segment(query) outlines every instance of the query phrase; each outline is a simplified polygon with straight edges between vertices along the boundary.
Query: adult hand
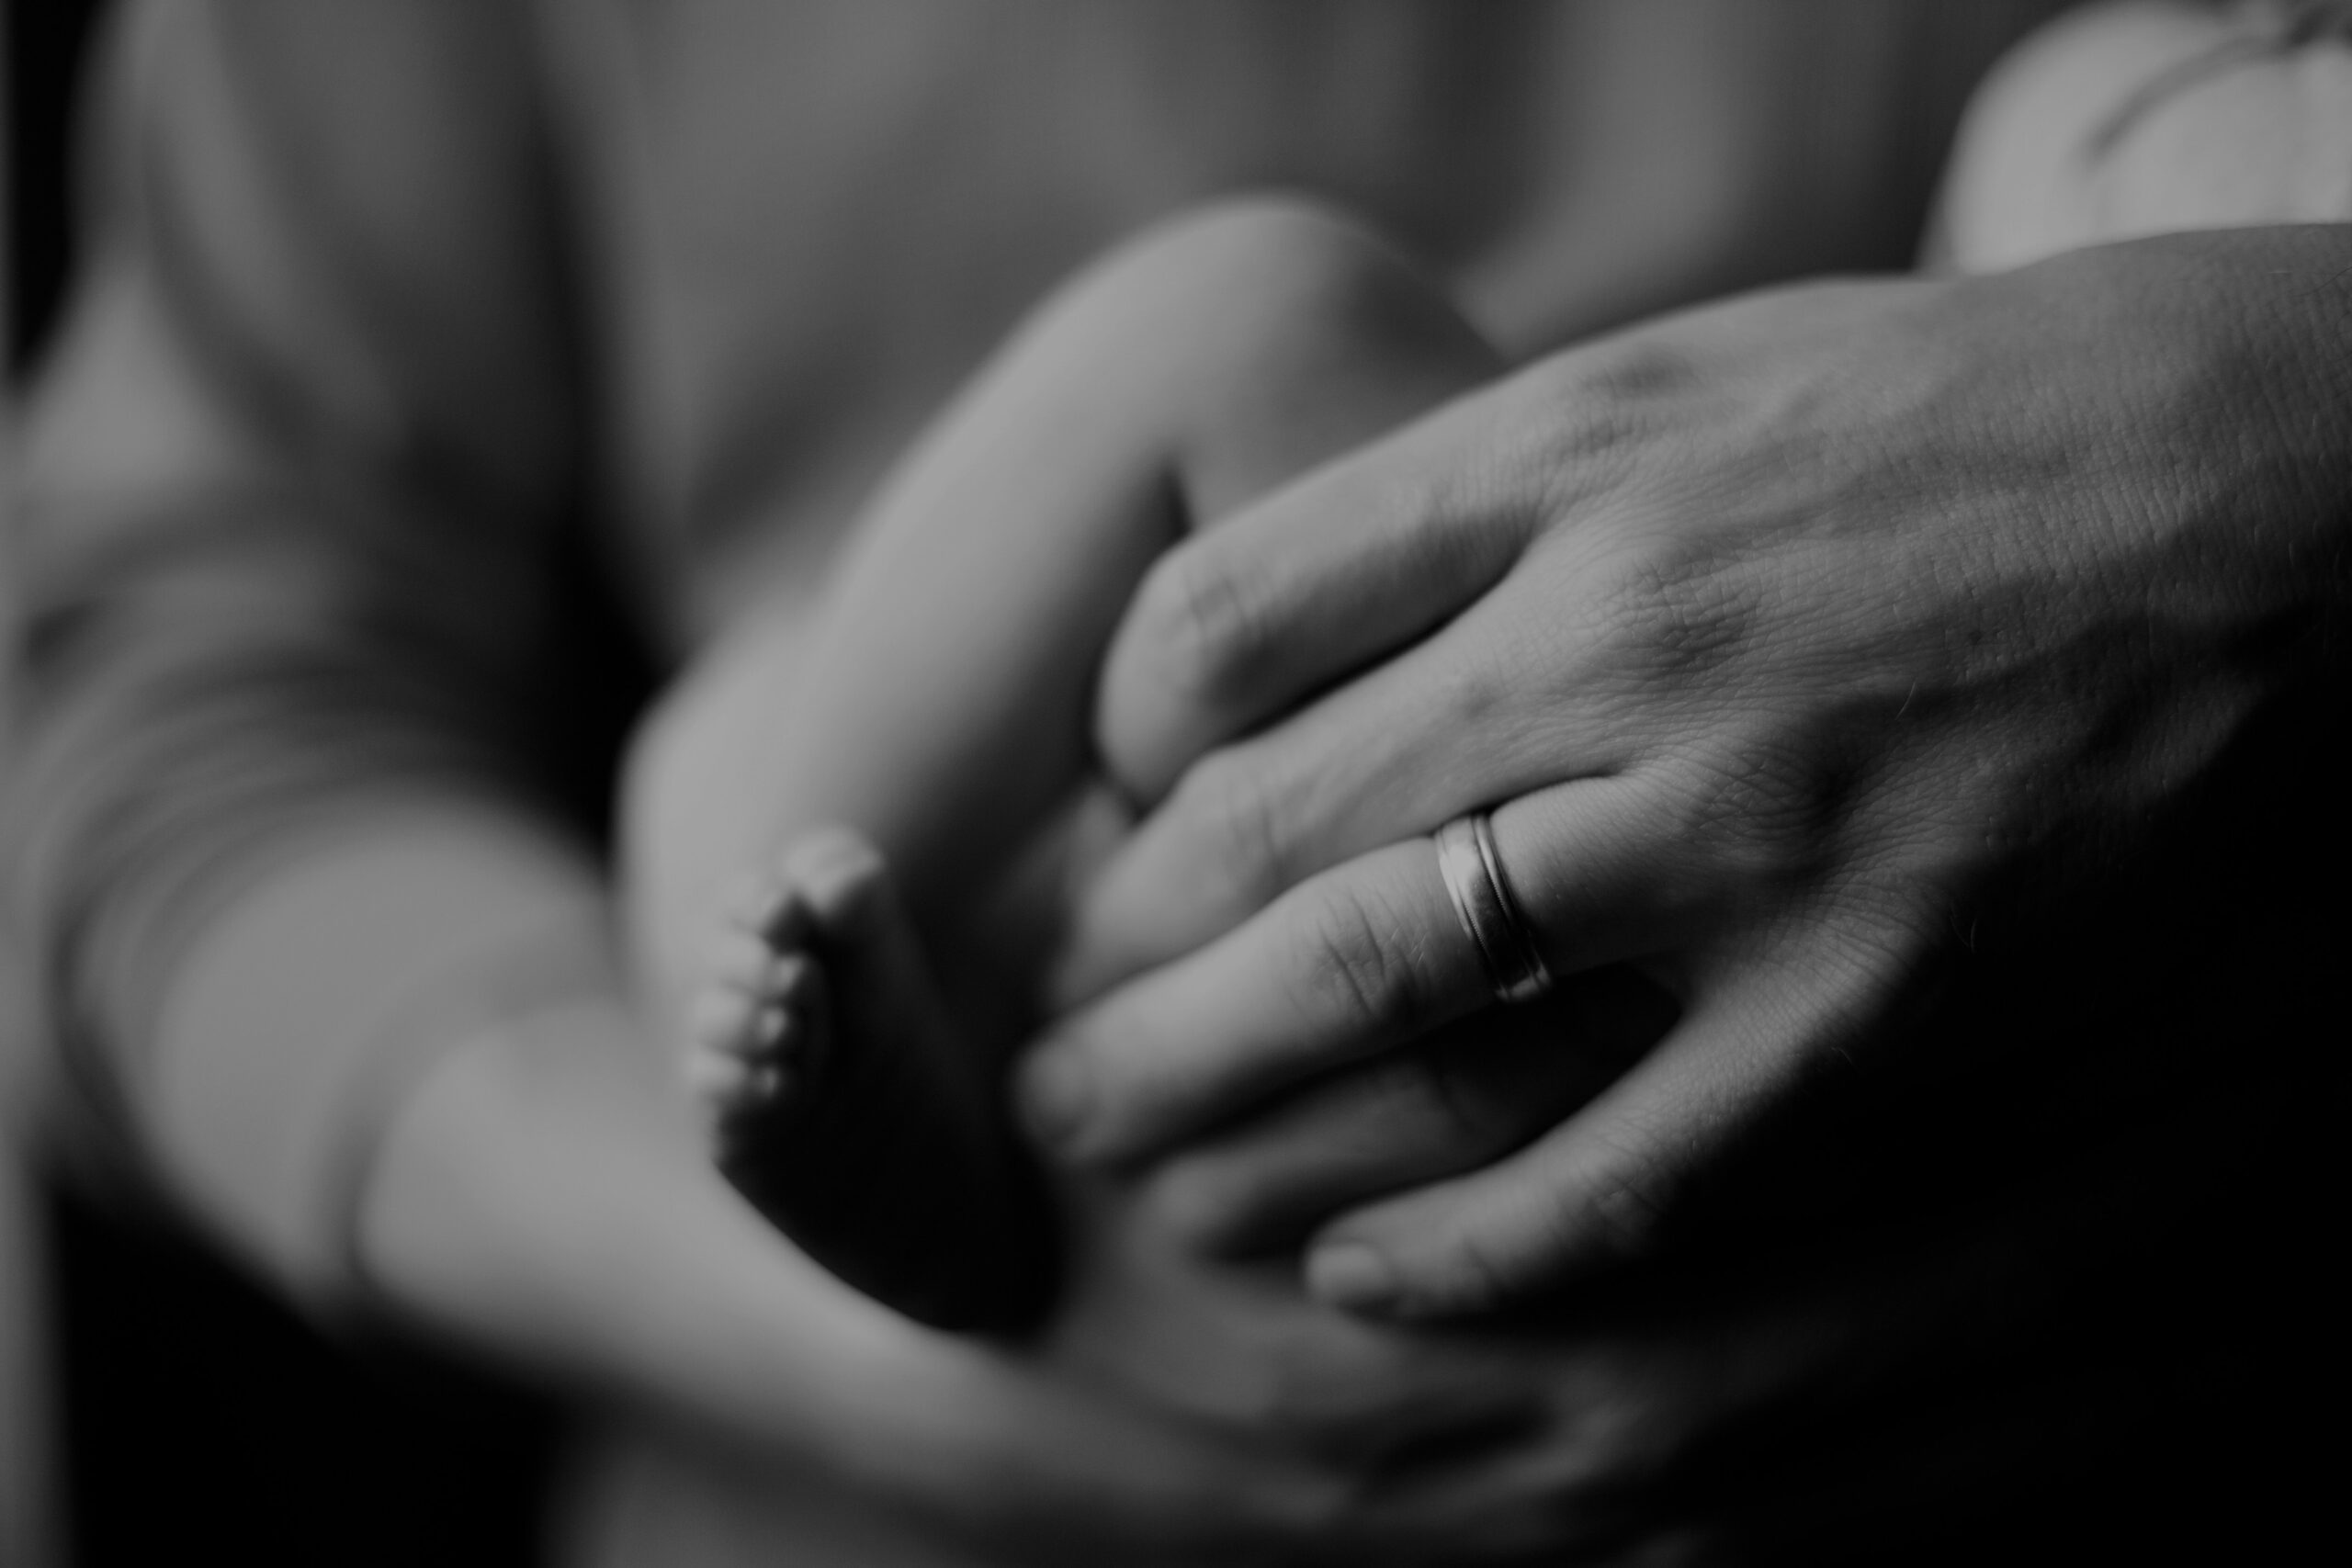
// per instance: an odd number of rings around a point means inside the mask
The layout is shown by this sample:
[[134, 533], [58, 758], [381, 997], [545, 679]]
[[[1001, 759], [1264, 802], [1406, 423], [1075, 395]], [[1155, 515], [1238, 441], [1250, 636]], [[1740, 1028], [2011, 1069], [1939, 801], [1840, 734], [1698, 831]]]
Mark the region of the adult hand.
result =
[[1745, 298], [1558, 355], [1306, 478], [1170, 552], [1131, 608], [1107, 663], [1099, 721], [1111, 765], [1157, 811], [1101, 878], [1076, 923], [1064, 988], [1096, 999], [1058, 1026], [1025, 1066], [1030, 1119], [1070, 1159], [1115, 1162], [1156, 1149], [1482, 1007], [1488, 983], [1453, 913], [1426, 834], [1457, 814], [1490, 806], [1502, 860], [1555, 974], [1635, 961], [1682, 1001], [1678, 1025], [1594, 1100], [1498, 1164], [1340, 1215], [1309, 1254], [1313, 1286], [1344, 1303], [1416, 1314], [1476, 1310], [1650, 1243], [1689, 1187], [1801, 1086], [1872, 1042], [1947, 949], [2114, 864], [2270, 694], [2319, 662], [2306, 634], [2341, 598], [2346, 234], [2318, 229], [2258, 231], [2109, 247], [1989, 279], [1833, 283]]
[[[1296, 1179], [1278, 1151], [1352, 1127], [1359, 1139], [1328, 1168], [1442, 1146], [1444, 1125], [1404, 1111], [1425, 1100], [1410, 1073], [1359, 1070], [1143, 1168], [1080, 1227], [1091, 1263], [1052, 1356], [1092, 1382], [1124, 1383], [1258, 1444], [1304, 1444], [1348, 1481], [1296, 1548], [1304, 1560], [1677, 1562], [1760, 1550], [1773, 1559], [1876, 1561], [1917, 1548], [1922, 1528], [1948, 1545], [2009, 1539], [2057, 1484], [2143, 1502], [2171, 1485], [2234, 1484], [2294, 1448], [2273, 1406], [2296, 1402], [2341, 1305], [2308, 1241], [2337, 1200], [2324, 1129], [2342, 1115], [2341, 1073], [2327, 1055], [2292, 1048], [2311, 1036], [2285, 976], [2321, 973], [2344, 928], [2281, 893], [2316, 870], [2332, 886], [2346, 847], [2278, 871], [2285, 824], [2233, 808], [2187, 853], [2171, 839], [2140, 895], [2090, 942], [1980, 965], [1931, 1026], [1951, 1041], [2048, 1066], [2025, 1075], [1952, 1070], [1875, 1103], [1868, 1122], [1820, 1122], [1672, 1252], [1532, 1311], [1464, 1325], [1348, 1337], [1298, 1297], [1293, 1270], [1207, 1269], [1163, 1221], [1247, 1194], [1252, 1177]], [[1656, 1025], [1631, 987], [1606, 985], [1549, 1022], [1622, 1048]], [[2286, 793], [2233, 765], [2239, 796], [2285, 802], [2290, 820], [2331, 794], [2326, 769]], [[1498, 1087], [1513, 1070], [1466, 1029], [1445, 1044], [1464, 1081]], [[2119, 954], [2141, 965], [2131, 985], [2082, 986], [2086, 959], [2109, 974]], [[2248, 1346], [2283, 1382], [2248, 1401]]]

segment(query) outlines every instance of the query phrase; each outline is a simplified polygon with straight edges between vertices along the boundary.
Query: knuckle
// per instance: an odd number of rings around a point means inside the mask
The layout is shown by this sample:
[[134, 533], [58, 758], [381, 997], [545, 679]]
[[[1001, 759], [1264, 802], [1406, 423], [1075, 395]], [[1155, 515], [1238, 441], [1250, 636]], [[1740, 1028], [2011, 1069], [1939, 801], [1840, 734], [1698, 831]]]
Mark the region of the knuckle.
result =
[[1502, 1307], [1512, 1297], [1521, 1270], [1517, 1249], [1503, 1245], [1481, 1229], [1461, 1231], [1438, 1255], [1436, 1276], [1423, 1286], [1425, 1295], [1453, 1314], [1482, 1314]]
[[1632, 1258], [1646, 1255], [1657, 1247], [1668, 1209], [1665, 1187], [1636, 1175], [1623, 1175], [1600, 1181], [1586, 1204], [1592, 1233], [1601, 1246], [1618, 1256]]
[[1794, 727], [1770, 715], [1715, 721], [1706, 732], [1683, 738], [1660, 762], [1660, 803], [1696, 875], [1690, 897], [1727, 915], [1804, 908], [1851, 877], [1843, 872], [1854, 853], [1858, 803], [1871, 782], [1868, 770], [1836, 736]]
[[1494, 729], [1517, 727], [1532, 707], [1530, 692], [1540, 692], [1547, 674], [1538, 660], [1527, 660], [1516, 664], [1509, 658], [1488, 653], [1452, 659], [1432, 673], [1431, 699], [1456, 733], [1476, 734]]
[[1431, 1128], [1438, 1141], [1446, 1146], [1476, 1153], [1494, 1152], [1515, 1139], [1521, 1132], [1508, 1106], [1495, 1095], [1483, 1091], [1462, 1069], [1418, 1052], [1381, 1066], [1386, 1094], [1409, 1107], [1413, 1120]]
[[1577, 459], [1562, 468], [1620, 475], [1656, 437], [1662, 426], [1661, 410], [1703, 385], [1703, 371], [1690, 354], [1650, 335], [1636, 335], [1589, 345], [1577, 352], [1553, 355], [1522, 372], [1538, 408], [1544, 449]]
[[1812, 976], [1804, 1031], [1816, 1045], [1840, 1050], [1915, 987], [1930, 965], [1940, 934], [1915, 904], [1908, 906], [1894, 897], [1845, 893], [1857, 907], [1836, 910], [1808, 922], [1802, 935]]
[[1569, 1464], [1581, 1486], [1598, 1494], [1616, 1493], [1669, 1476], [1687, 1458], [1693, 1447], [1699, 1424], [1689, 1392], [1645, 1358], [1633, 1355], [1608, 1366], [1591, 1368], [1579, 1382], [1569, 1420]]
[[1643, 674], [1667, 680], [1691, 681], [1718, 669], [1750, 644], [1761, 609], [1758, 593], [1747, 574], [1715, 550], [1690, 542], [1671, 548], [1655, 543], [1625, 553], [1602, 590], [1601, 616], [1605, 633], [1620, 659]]
[[1597, 1251], [1606, 1256], [1635, 1259], [1657, 1249], [1674, 1206], [1675, 1188], [1665, 1150], [1651, 1137], [1626, 1131], [1608, 1139], [1602, 1145], [1602, 1164], [1586, 1176], [1581, 1201], [1561, 1207], [1552, 1244], [1565, 1254]]
[[1332, 1377], [1328, 1354], [1319, 1351], [1293, 1326], [1262, 1320], [1242, 1327], [1221, 1368], [1191, 1393], [1221, 1420], [1275, 1437], [1321, 1434], [1339, 1416], [1348, 1394], [1342, 1382]]
[[1150, 1177], [1148, 1201], [1163, 1226], [1182, 1243], [1213, 1251], [1247, 1228], [1261, 1201], [1260, 1184], [1245, 1170], [1236, 1170], [1229, 1162], [1179, 1156]]
[[1690, 840], [1707, 845], [1715, 863], [1743, 888], [1786, 886], [1815, 875], [1828, 856], [1839, 805], [1847, 790], [1836, 774], [1792, 745], [1766, 737], [1736, 735], [1714, 746], [1694, 769], [1686, 807]]
[[1247, 752], [1228, 750], [1207, 756], [1182, 775], [1169, 810], [1188, 828], [1187, 838], [1202, 866], [1212, 869], [1235, 908], [1255, 908], [1282, 886], [1287, 859], [1273, 785]]
[[1638, 332], [1603, 340], [1572, 358], [1575, 400], [1635, 410], [1675, 400], [1705, 387], [1708, 377], [1700, 360], [1689, 348], [1657, 332]]
[[1271, 624], [1263, 606], [1241, 578], [1227, 568], [1210, 537], [1169, 551], [1150, 569], [1136, 601], [1135, 618], [1148, 666], [1179, 696], [1215, 709], [1225, 705], [1261, 671], [1271, 650]]
[[1336, 881], [1319, 889], [1294, 927], [1297, 947], [1293, 971], [1306, 987], [1306, 1003], [1317, 1015], [1336, 1015], [1343, 1026], [1381, 1040], [1408, 1037], [1436, 1021], [1439, 1010], [1423, 976], [1415, 945], [1393, 914], [1360, 890]]

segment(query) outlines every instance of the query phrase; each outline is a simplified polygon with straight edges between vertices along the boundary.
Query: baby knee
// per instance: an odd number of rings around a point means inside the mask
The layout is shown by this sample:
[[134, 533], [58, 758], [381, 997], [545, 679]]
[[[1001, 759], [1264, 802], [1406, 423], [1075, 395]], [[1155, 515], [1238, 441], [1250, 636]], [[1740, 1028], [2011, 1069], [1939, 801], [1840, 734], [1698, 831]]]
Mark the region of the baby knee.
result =
[[1303, 197], [1267, 195], [1226, 199], [1162, 222], [1130, 243], [1120, 262], [1125, 285], [1149, 299], [1163, 321], [1182, 326], [1229, 360], [1271, 369], [1288, 364], [1319, 364], [1383, 345], [1399, 355], [1486, 354], [1439, 286], [1376, 231], [1333, 206]]
[[1148, 368], [1128, 383], [1140, 388], [1193, 522], [1221, 514], [1310, 467], [1362, 444], [1500, 371], [1500, 360], [1433, 282], [1372, 231], [1327, 207], [1298, 198], [1254, 197], [1224, 202], [1166, 222], [1131, 242], [1106, 263], [1096, 282], [1097, 321], [1110, 322], [1096, 342], [1117, 341], [1124, 357]]
[[1274, 299], [1314, 307], [1355, 294], [1419, 296], [1430, 291], [1397, 248], [1339, 207], [1306, 197], [1267, 193], [1226, 198], [1163, 220], [1133, 240], [1128, 246], [1139, 272], [1161, 274], [1180, 292], [1200, 300], [1215, 300], [1221, 291], [1242, 290], [1244, 305]]

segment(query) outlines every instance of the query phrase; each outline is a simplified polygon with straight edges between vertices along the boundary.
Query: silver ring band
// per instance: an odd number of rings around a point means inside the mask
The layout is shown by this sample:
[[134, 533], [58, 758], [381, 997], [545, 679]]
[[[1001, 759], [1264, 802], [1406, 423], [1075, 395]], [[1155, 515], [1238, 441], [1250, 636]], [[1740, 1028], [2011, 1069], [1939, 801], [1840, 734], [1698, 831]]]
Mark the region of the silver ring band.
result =
[[1495, 997], [1505, 1003], [1523, 1002], [1540, 997], [1550, 988], [1554, 980], [1537, 946], [1535, 936], [1512, 894], [1493, 838], [1488, 813], [1481, 811], [1455, 818], [1440, 829], [1434, 838], [1441, 873], [1460, 920], [1477, 951]]

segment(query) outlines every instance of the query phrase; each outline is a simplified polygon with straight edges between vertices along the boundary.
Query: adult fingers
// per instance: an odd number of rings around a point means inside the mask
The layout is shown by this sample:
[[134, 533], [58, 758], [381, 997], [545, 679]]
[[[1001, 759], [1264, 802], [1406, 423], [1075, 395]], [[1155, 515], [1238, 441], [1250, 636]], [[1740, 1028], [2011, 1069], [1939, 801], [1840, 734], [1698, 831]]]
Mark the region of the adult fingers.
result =
[[1289, 1562], [1329, 1530], [1346, 1505], [1347, 1476], [1291, 1450], [1148, 1410], [1043, 1366], [1035, 1358], [961, 1341], [924, 1343], [925, 1360], [946, 1368], [868, 1389], [855, 1412], [836, 1416], [842, 1430], [895, 1421], [876, 1451], [881, 1495], [993, 1560], [1045, 1563], [1167, 1563]]
[[1145, 1194], [1172, 1233], [1212, 1254], [1294, 1253], [1311, 1227], [1348, 1205], [1476, 1168], [1517, 1147], [1590, 1099], [1657, 1040], [1675, 1017], [1674, 1004], [1656, 987], [1622, 966], [1571, 977], [1552, 996], [1528, 1007], [1485, 1009], [1416, 1043], [1307, 1086], [1262, 1114], [1170, 1156], [1146, 1179]]
[[1342, 1215], [1316, 1238], [1306, 1261], [1309, 1286], [1318, 1296], [1355, 1310], [1416, 1318], [1488, 1311], [1575, 1273], [1650, 1249], [1688, 1185], [1789, 1098], [1804, 1077], [1836, 1055], [1886, 998], [1878, 966], [1860, 955], [1860, 947], [1816, 932], [1743, 958], [1702, 986], [1689, 1015], [1643, 1062], [1586, 1108], [1517, 1155], [1486, 1168]]
[[1674, 1478], [1621, 1474], [1596, 1445], [1565, 1438], [1539, 1425], [1533, 1431], [1504, 1435], [1446, 1462], [1389, 1476], [1351, 1520], [1345, 1562], [1369, 1563], [1574, 1563], [1588, 1568], [1679, 1568], [1712, 1562], [1685, 1509], [1675, 1508]]
[[1023, 1113], [1033, 1132], [1056, 1153], [1074, 1161], [1113, 1161], [1138, 1156], [1327, 1067], [1379, 1052], [1464, 1015], [1484, 998], [1477, 956], [1457, 926], [1429, 841], [1414, 840], [1373, 852], [1295, 888], [1242, 928], [1179, 962], [1139, 977], [1057, 1025], [1023, 1063], [1018, 1082]]
[[1540, 521], [1532, 498], [1493, 481], [1486, 465], [1467, 460], [1496, 418], [1489, 406], [1498, 389], [1471, 395], [1350, 456], [1314, 470], [1168, 551], [1150, 570], [1114, 635], [1105, 660], [1097, 705], [1097, 734], [1110, 771], [1137, 799], [1157, 800], [1189, 763], [1218, 742], [1250, 729], [1330, 681], [1416, 637], [1476, 597], [1508, 568]]
[[1184, 953], [1229, 931], [1295, 883], [1373, 848], [1431, 830], [1476, 806], [1623, 765], [1634, 743], [1629, 727], [1615, 720], [1604, 682], [1539, 682], [1523, 648], [1532, 618], [1509, 589], [1497, 592], [1435, 636], [1259, 734], [1223, 748], [1196, 762], [1089, 883], [1078, 901], [1049, 986], [1057, 1008], [1071, 1008], [1131, 975]]
[[[1368, 1540], [1396, 1543], [1403, 1561], [1623, 1563], [1706, 1560], [1667, 1551], [1668, 1540], [1697, 1544], [1675, 1531], [1706, 1517], [1692, 1506], [1706, 1474], [1696, 1461], [1747, 1395], [1742, 1337], [1685, 1315], [1665, 1333], [1597, 1319], [1565, 1331], [1548, 1328], [1503, 1339], [1519, 1378], [1539, 1402], [1539, 1414], [1515, 1430], [1498, 1431], [1486, 1444], [1460, 1443], [1394, 1467], [1348, 1522]], [[1388, 1560], [1376, 1551], [1363, 1561]]]
[[[1300, 883], [1251, 919], [1198, 951], [1129, 981], [1057, 1024], [1023, 1066], [1020, 1091], [1033, 1132], [1064, 1157], [1082, 1162], [1127, 1160], [1262, 1104], [1274, 1093], [1330, 1068], [1383, 1052], [1487, 1005], [1493, 985], [1447, 891], [1431, 841], [1419, 838], [1366, 853]], [[1557, 974], [1663, 950], [1696, 900], [1667, 894], [1699, 884], [1679, 870], [1684, 849], [1646, 830], [1656, 814], [1642, 784], [1608, 778], [1562, 785], [1509, 805], [1493, 818], [1503, 863]]]

